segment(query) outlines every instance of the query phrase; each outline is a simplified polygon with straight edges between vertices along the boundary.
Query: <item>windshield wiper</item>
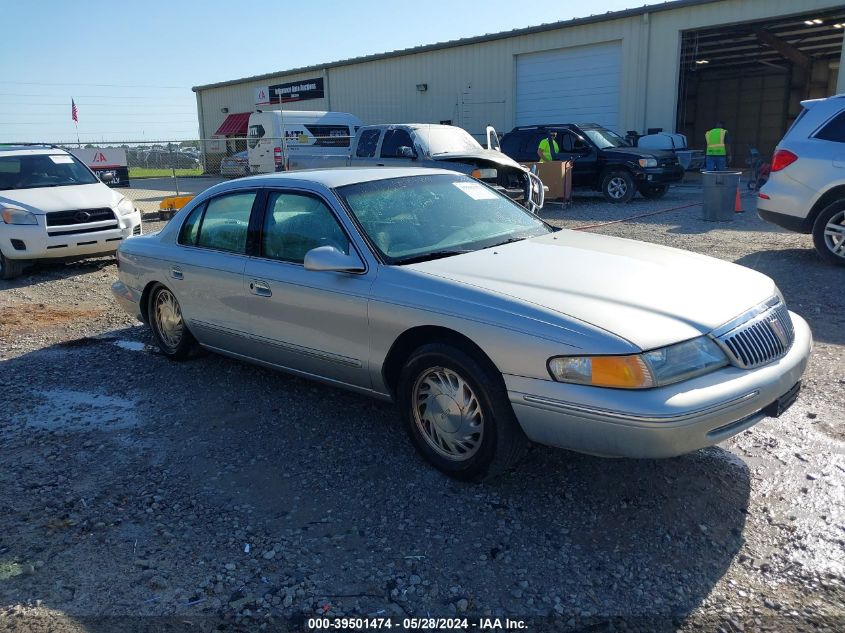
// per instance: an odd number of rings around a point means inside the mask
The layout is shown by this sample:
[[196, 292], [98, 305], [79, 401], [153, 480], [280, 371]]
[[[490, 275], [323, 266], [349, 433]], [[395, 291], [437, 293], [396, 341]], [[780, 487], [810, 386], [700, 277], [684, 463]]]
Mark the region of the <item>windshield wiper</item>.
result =
[[512, 243], [522, 241], [529, 239], [528, 235], [523, 237], [512, 237], [500, 242], [494, 244], [484, 248], [492, 248]]
[[467, 249], [463, 249], [461, 250], [455, 249], [453, 250], [440, 250], [400, 259], [395, 262], [396, 265], [401, 265], [421, 262], [433, 260], [471, 252], [474, 251]]

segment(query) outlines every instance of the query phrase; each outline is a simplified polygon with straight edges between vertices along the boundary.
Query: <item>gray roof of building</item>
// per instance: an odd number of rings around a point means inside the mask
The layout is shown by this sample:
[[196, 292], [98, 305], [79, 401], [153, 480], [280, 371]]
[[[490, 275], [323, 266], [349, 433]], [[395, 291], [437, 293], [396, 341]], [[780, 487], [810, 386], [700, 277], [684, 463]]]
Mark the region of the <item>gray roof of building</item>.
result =
[[238, 79], [196, 86], [191, 89], [195, 92], [208, 89], [273, 78], [286, 75], [316, 71], [367, 62], [392, 58], [504, 39], [605, 21], [620, 19], [640, 15], [677, 9], [685, 7], [718, 2], [723, 0], [671, 0], [656, 5], [646, 6], [594, 15], [494, 33], [408, 48], [395, 51], [362, 56], [348, 59], [251, 76]]

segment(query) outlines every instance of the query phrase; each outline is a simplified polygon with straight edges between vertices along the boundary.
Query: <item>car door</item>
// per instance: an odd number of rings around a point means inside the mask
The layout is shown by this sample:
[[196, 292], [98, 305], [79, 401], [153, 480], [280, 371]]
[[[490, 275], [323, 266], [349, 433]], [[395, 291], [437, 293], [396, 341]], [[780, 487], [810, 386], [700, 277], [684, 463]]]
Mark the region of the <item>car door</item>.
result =
[[258, 198], [257, 190], [239, 190], [219, 195], [196, 207], [189, 215], [180, 229], [177, 247], [166, 269], [167, 283], [179, 301], [186, 324], [200, 343], [218, 349], [243, 353], [243, 346], [247, 344], [250, 316], [243, 275], [246, 259], [248, 228], [252, 212]]
[[251, 335], [259, 344], [258, 358], [278, 366], [364, 388], [371, 387], [367, 364], [369, 344], [367, 311], [369, 294], [375, 275], [375, 270], [358, 273], [305, 270], [304, 257], [309, 250], [322, 246], [333, 246], [348, 255], [355, 247], [331, 206], [325, 199], [311, 192], [285, 189], [268, 191], [257, 253], [246, 262], [245, 277], [249, 294], [248, 309], [252, 316]]
[[556, 129], [558, 133], [559, 155], [560, 160], [569, 160], [573, 161], [572, 181], [574, 186], [592, 185], [598, 176], [597, 172], [598, 168], [597, 163], [598, 154], [590, 143], [571, 130], [565, 129]]

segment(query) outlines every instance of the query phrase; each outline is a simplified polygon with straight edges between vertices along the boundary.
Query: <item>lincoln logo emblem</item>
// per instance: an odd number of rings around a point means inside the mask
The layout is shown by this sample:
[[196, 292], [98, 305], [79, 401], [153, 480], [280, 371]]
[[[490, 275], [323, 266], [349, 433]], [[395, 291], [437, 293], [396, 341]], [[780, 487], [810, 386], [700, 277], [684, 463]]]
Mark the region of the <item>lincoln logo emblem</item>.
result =
[[91, 217], [89, 212], [84, 211], [79, 211], [74, 214], [74, 218], [77, 223], [84, 223], [88, 221]]
[[783, 326], [777, 318], [773, 318], [768, 321], [771, 330], [773, 331], [785, 349], [788, 345], [788, 337], [786, 332]]

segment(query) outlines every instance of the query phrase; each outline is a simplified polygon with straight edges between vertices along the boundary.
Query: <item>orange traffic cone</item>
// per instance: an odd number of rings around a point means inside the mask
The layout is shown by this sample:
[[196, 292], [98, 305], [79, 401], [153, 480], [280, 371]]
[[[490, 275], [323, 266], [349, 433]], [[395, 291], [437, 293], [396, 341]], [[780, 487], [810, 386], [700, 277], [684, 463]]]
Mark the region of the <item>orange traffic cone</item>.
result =
[[740, 189], [738, 184], [735, 199], [735, 210], [734, 208], [735, 213], [743, 213], [742, 204], [740, 194]]

